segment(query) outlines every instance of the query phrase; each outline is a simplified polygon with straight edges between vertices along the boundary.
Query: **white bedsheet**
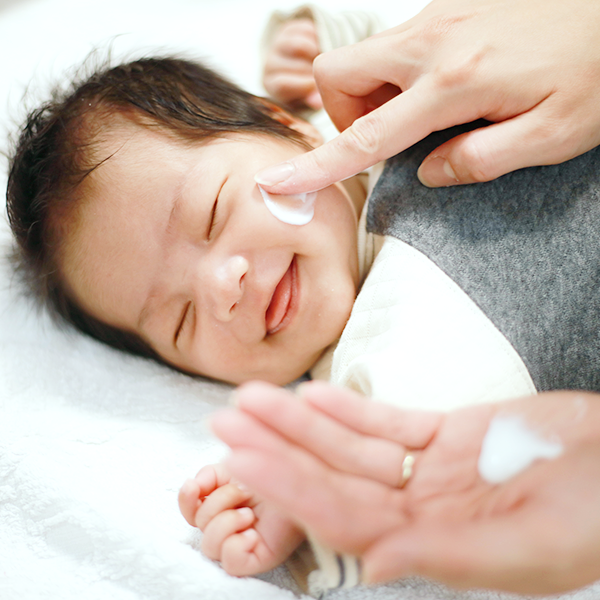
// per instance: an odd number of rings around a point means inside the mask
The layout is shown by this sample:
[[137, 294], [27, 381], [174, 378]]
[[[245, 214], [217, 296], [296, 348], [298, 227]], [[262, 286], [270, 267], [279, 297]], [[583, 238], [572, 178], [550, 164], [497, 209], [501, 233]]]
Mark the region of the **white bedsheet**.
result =
[[[218, 460], [225, 450], [206, 429], [206, 417], [227, 403], [230, 387], [181, 375], [157, 364], [118, 353], [82, 336], [60, 330], [19, 295], [5, 262], [0, 262], [0, 600], [56, 599], [79, 600], [188, 599], [275, 600], [292, 599], [297, 590], [284, 567], [259, 578], [232, 578], [199, 552], [200, 533], [188, 526], [177, 510], [176, 496], [180, 483], [203, 465]], [[260, 32], [270, 10], [296, 6], [296, 2], [268, 0], [107, 0], [93, 3], [86, 0], [0, 0], [0, 120], [7, 130], [23, 118], [22, 92], [29, 86], [30, 107], [71, 65], [78, 65], [89, 52], [98, 47], [102, 56], [110, 45], [117, 56], [179, 51], [204, 59], [251, 91], [260, 93], [257, 46]], [[499, 595], [475, 592], [460, 594], [426, 582], [410, 580], [390, 586], [333, 593], [333, 599], [498, 599]], [[425, 1], [370, 0], [367, 8], [381, 11], [391, 25], [416, 12]], [[323, 5], [334, 8], [366, 7], [363, 1], [326, 0]], [[577, 600], [600, 598], [600, 587], [576, 594]], [[4, 215], [0, 220], [0, 241], [5, 245], [9, 237]], [[3, 160], [0, 181], [5, 190], [6, 165]]]

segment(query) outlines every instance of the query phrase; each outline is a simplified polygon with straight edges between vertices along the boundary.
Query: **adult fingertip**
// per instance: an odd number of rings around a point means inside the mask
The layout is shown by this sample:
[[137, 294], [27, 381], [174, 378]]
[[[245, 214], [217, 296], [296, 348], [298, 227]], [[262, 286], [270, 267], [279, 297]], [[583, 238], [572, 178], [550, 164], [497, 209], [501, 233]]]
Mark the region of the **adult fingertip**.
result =
[[227, 437], [233, 427], [234, 431], [237, 425], [239, 428], [239, 414], [236, 408], [223, 408], [218, 410], [206, 420], [210, 431], [220, 438]]
[[272, 186], [280, 184], [288, 180], [296, 171], [295, 166], [292, 162], [288, 161], [269, 167], [258, 172], [254, 177], [256, 183], [263, 186]]
[[417, 175], [421, 183], [427, 187], [433, 188], [440, 187], [445, 187], [461, 184], [450, 163], [445, 157], [433, 156], [425, 159], [417, 171]]
[[235, 407], [243, 412], [253, 414], [262, 409], [267, 404], [271, 404], [274, 400], [281, 401], [281, 398], [290, 394], [285, 389], [270, 383], [261, 381], [253, 381], [242, 384], [235, 392]]
[[269, 385], [261, 381], [250, 381], [243, 383], [232, 391], [228, 400], [228, 404], [233, 407], [239, 408], [246, 398], [254, 396], [257, 392], [260, 393], [264, 387]]
[[320, 396], [332, 390], [334, 386], [323, 380], [311, 380], [307, 381], [303, 381], [296, 386], [295, 391], [296, 396], [304, 400], [311, 401], [316, 394]]

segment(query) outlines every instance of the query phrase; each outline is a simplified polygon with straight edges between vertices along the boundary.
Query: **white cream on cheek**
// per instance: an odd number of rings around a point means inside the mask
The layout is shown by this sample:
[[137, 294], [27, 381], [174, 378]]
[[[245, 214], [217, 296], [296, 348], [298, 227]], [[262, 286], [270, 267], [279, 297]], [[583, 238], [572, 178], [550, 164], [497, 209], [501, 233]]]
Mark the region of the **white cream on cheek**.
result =
[[258, 185], [260, 191], [266, 205], [271, 214], [284, 223], [295, 225], [304, 225], [310, 222], [314, 215], [314, 203], [317, 196], [317, 192], [313, 192], [289, 195], [279, 195], [271, 194]]
[[487, 433], [484, 438], [478, 464], [480, 476], [486, 481], [493, 484], [501, 483], [510, 479], [527, 468], [535, 461], [539, 459], [555, 459], [563, 453], [563, 446], [559, 442], [545, 440], [538, 434], [530, 429], [523, 418], [517, 415], [511, 416], [498, 416], [491, 420]]

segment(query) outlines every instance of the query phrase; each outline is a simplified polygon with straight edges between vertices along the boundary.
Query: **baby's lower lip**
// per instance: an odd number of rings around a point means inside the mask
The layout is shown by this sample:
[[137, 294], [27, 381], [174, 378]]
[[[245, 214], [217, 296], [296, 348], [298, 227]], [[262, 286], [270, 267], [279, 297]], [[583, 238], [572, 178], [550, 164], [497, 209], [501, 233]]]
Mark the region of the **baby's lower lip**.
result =
[[266, 312], [266, 329], [267, 335], [273, 334], [285, 327], [291, 320], [292, 314], [292, 310], [297, 293], [297, 277], [296, 258], [294, 257], [288, 269], [276, 287]]

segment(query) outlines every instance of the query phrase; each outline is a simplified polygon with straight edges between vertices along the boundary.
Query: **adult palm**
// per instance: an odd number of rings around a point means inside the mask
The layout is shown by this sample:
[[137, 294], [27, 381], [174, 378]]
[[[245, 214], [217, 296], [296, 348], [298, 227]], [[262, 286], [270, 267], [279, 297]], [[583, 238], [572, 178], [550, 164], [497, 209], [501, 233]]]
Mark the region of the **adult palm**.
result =
[[[235, 476], [293, 517], [323, 543], [340, 552], [362, 556], [367, 581], [383, 581], [411, 574], [430, 576], [458, 587], [486, 587], [522, 592], [551, 593], [589, 583], [600, 577], [600, 567], [594, 558], [600, 550], [600, 433], [600, 402], [596, 395], [568, 392], [556, 392], [516, 401], [471, 407], [447, 414], [407, 411], [368, 401], [352, 392], [317, 383], [302, 386], [300, 396], [262, 383], [243, 386], [236, 394], [237, 410], [222, 413], [213, 418], [213, 430], [233, 449], [227, 463]], [[492, 418], [499, 414], [518, 414], [543, 437], [559, 439], [566, 451], [554, 461], [540, 461], [525, 472], [500, 485], [491, 485], [479, 476], [478, 463], [482, 442]], [[408, 450], [416, 458], [412, 478], [400, 489], [402, 462]]]

